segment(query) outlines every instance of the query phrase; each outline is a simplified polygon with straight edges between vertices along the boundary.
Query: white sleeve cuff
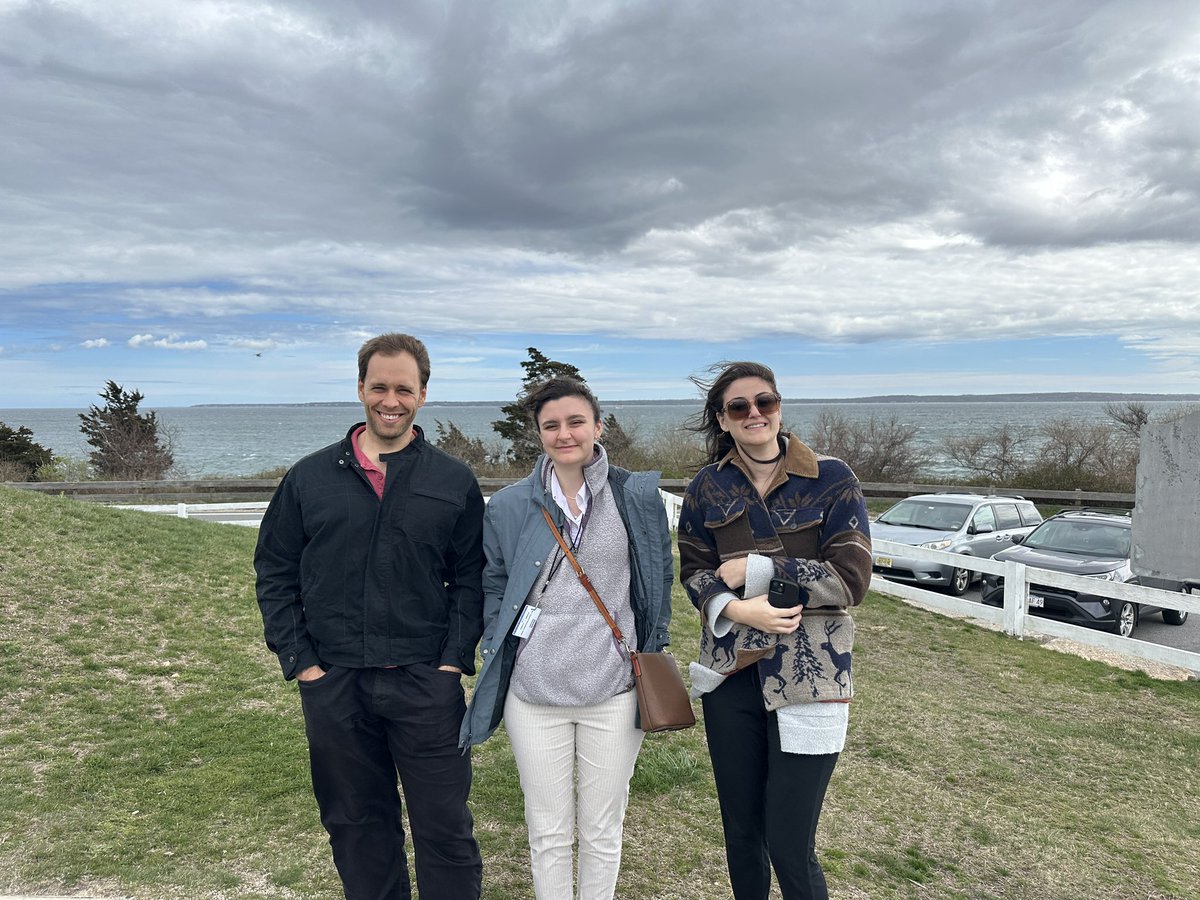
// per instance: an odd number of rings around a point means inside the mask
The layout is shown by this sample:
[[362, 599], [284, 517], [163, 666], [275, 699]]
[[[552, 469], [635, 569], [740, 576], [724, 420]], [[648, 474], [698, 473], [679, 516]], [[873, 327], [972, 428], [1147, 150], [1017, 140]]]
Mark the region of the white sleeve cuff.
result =
[[732, 601], [739, 599], [733, 592], [723, 592], [708, 601], [705, 608], [705, 621], [709, 623], [709, 627], [714, 637], [723, 637], [729, 632], [734, 624], [732, 620], [722, 615], [724, 608]]
[[748, 598], [768, 593], [770, 581], [775, 577], [775, 565], [772, 557], [756, 554], [751, 554], [746, 557], [746, 574], [744, 596]]

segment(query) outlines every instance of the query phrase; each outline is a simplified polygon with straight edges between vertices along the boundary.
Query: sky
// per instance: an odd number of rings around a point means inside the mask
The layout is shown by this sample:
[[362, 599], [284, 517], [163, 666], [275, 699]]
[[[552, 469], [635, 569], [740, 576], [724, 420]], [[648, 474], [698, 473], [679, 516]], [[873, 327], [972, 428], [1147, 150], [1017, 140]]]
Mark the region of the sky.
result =
[[143, 393], [149, 406], [354, 400], [357, 346], [380, 331], [407, 331], [425, 340], [433, 361], [429, 400], [510, 400], [529, 346], [579, 367], [602, 400], [696, 397], [688, 378], [721, 359], [754, 359], [774, 366], [784, 396], [814, 398], [1039, 391], [1200, 392], [1200, 13], [1196, 0], [1009, 0], [877, 2], [431, 2], [427, 0], [0, 0], [0, 407], [87, 407], [110, 379]]

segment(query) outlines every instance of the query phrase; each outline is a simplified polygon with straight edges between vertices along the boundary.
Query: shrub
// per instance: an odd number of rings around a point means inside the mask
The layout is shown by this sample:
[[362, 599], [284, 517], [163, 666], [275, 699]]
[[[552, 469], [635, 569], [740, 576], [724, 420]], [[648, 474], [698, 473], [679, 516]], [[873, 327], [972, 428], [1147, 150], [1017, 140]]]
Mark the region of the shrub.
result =
[[480, 438], [469, 438], [452, 421], [445, 424], [436, 419], [436, 439], [434, 443], [437, 447], [461, 460], [477, 472], [489, 462], [488, 450]]
[[24, 466], [4, 459], [0, 459], [0, 483], [20, 483], [30, 481], [32, 477], [28, 469]]
[[50, 463], [53, 451], [33, 441], [33, 432], [23, 425], [15, 429], [0, 421], [0, 481], [28, 481], [35, 478], [38, 469]]
[[851, 467], [860, 481], [873, 482], [902, 483], [916, 481], [929, 461], [929, 455], [914, 444], [918, 430], [916, 426], [901, 424], [895, 416], [885, 420], [873, 415], [864, 421], [852, 421], [842, 414], [826, 409], [821, 411], [813, 425], [811, 438], [808, 442], [816, 452], [839, 458]]
[[81, 482], [89, 479], [88, 461], [72, 457], [62, 456], [54, 456], [49, 463], [40, 467], [36, 474], [36, 480], [40, 482]]
[[[647, 440], [635, 431], [632, 436], [630, 445], [624, 452], [618, 464], [634, 471], [660, 470], [663, 478], [690, 478], [701, 466], [705, 452], [699, 437], [685, 428], [675, 428], [658, 434]], [[608, 444], [608, 434], [606, 430], [604, 443]]]
[[969, 479], [988, 485], [1009, 485], [1015, 483], [1028, 465], [1031, 435], [1019, 431], [1007, 422], [994, 434], [960, 436], [949, 439], [943, 449], [949, 460], [969, 473]]

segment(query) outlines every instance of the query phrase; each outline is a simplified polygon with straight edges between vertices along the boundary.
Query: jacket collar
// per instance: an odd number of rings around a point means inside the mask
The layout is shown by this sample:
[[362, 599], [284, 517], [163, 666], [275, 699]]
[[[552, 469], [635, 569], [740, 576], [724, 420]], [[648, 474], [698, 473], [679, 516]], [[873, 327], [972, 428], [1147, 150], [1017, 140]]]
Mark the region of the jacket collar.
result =
[[[386, 462], [409, 450], [419, 451], [425, 442], [423, 430], [414, 423], [412, 427], [413, 438], [402, 450], [389, 453], [381, 454], [381, 461]], [[353, 434], [359, 429], [365, 427], [366, 422], [358, 422], [350, 427], [339, 445], [343, 454], [353, 457]]]
[[[768, 493], [779, 483], [785, 481], [788, 475], [814, 479], [819, 477], [819, 465], [816, 453], [791, 433], [783, 432], [781, 436], [785, 442], [786, 448], [782, 466], [768, 489]], [[732, 465], [744, 474], [748, 480], [753, 481], [749, 467], [738, 452], [735, 445], [717, 464], [718, 472], [728, 464]]]

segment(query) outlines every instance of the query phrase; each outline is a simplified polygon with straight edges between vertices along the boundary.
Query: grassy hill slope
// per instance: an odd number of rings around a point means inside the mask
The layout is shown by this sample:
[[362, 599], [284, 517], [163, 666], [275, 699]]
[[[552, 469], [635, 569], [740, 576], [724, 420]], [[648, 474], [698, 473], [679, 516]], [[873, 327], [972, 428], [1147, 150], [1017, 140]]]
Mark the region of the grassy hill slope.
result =
[[[334, 898], [341, 895], [310, 791], [299, 700], [264, 647], [253, 589], [253, 530], [116, 510], [0, 489], [0, 893], [68, 893], [143, 898]], [[1200, 895], [1200, 684], [1165, 683], [1059, 654], [871, 595], [857, 616], [856, 690], [849, 743], [835, 774], [822, 822], [821, 853], [835, 898], [1180, 898]], [[633, 785], [620, 895], [642, 899], [727, 897], [720, 829], [701, 729], [647, 738]], [[485, 861], [485, 897], [531, 899], [520, 790], [503, 732], [477, 751], [473, 804]], [[693, 657], [699, 621], [677, 588], [674, 648], [682, 663]]]

